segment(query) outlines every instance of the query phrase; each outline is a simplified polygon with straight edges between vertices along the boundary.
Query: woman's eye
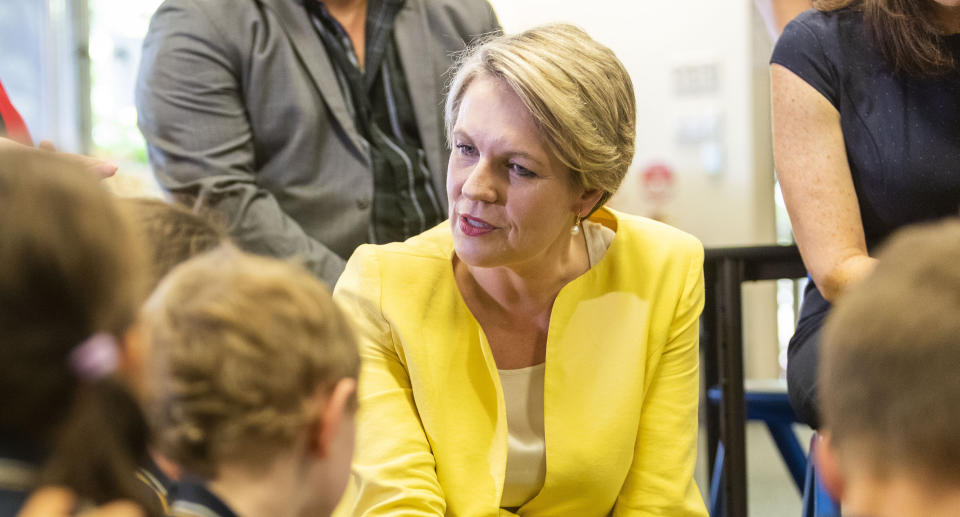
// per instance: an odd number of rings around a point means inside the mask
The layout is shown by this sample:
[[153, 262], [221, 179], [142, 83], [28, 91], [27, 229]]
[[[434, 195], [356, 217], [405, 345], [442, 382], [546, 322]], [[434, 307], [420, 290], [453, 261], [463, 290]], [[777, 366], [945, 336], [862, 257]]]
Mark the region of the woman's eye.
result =
[[511, 163], [507, 165], [511, 172], [513, 172], [520, 176], [525, 177], [535, 177], [536, 173], [518, 164], [514, 163]]
[[476, 149], [474, 147], [466, 144], [457, 143], [456, 147], [459, 153], [463, 155], [472, 155]]

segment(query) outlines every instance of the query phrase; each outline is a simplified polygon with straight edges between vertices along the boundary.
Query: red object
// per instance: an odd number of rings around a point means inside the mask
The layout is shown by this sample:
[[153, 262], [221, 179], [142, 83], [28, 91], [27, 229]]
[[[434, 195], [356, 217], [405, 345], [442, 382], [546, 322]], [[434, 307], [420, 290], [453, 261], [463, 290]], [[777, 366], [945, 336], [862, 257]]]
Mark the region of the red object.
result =
[[26, 125], [22, 118], [10, 101], [3, 87], [2, 83], [0, 83], [0, 135], [26, 145], [33, 146], [33, 142]]
[[647, 198], [654, 202], [661, 203], [669, 199], [673, 194], [673, 188], [675, 180], [675, 175], [672, 169], [667, 165], [660, 163], [654, 163], [645, 168], [642, 172], [642, 186]]

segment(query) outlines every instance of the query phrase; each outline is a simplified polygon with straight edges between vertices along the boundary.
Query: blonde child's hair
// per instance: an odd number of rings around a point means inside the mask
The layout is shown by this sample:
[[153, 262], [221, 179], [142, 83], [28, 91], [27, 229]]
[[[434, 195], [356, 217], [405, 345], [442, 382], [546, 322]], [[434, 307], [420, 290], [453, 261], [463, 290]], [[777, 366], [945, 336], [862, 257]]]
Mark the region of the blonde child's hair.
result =
[[316, 412], [315, 396], [318, 389], [332, 389], [340, 379], [358, 375], [359, 357], [353, 332], [323, 283], [302, 267], [287, 262], [251, 255], [226, 245], [181, 264], [168, 275], [145, 306], [144, 312], [154, 369], [150, 383], [149, 412], [161, 451], [182, 465], [187, 472], [212, 477], [225, 460], [259, 467], [280, 451], [293, 446]]

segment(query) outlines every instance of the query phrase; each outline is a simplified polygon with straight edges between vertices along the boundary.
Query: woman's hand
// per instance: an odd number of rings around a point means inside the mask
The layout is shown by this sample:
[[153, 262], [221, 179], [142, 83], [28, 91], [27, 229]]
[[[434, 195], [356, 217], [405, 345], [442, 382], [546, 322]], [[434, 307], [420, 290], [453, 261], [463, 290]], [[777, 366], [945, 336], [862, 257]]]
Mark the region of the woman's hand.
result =
[[[77, 499], [76, 495], [69, 489], [60, 487], [46, 487], [38, 490], [29, 498], [17, 517], [68, 517], [75, 515], [74, 511]], [[79, 514], [82, 517], [144, 517], [145, 513], [134, 503], [126, 501], [115, 501]]]
[[40, 142], [38, 149], [21, 144], [10, 139], [0, 137], [0, 163], [5, 167], [24, 167], [32, 161], [42, 158], [52, 165], [66, 169], [86, 170], [96, 178], [101, 179], [113, 176], [117, 170], [117, 166], [96, 158], [75, 154], [56, 151], [52, 143], [48, 141]]
[[774, 154], [777, 173], [797, 243], [807, 269], [825, 299], [833, 301], [849, 286], [858, 282], [872, 271], [876, 261], [868, 256], [860, 210], [846, 154], [839, 113], [823, 95], [787, 68], [774, 64], [771, 68]]

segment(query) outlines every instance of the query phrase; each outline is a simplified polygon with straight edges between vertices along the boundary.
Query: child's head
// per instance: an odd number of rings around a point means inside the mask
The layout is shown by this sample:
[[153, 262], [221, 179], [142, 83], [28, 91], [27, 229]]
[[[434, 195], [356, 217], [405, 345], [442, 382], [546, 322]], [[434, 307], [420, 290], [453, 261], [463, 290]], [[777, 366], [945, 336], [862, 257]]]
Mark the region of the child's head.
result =
[[[960, 490], [960, 363], [960, 221], [954, 220], [933, 225], [913, 228], [896, 235], [878, 257], [879, 262], [875, 272], [838, 301], [827, 321], [822, 340], [819, 390], [825, 430], [833, 456], [826, 458], [829, 472], [835, 464], [839, 471], [834, 478], [846, 480], [848, 485], [863, 477], [881, 481], [907, 477], [925, 482], [929, 488]], [[839, 483], [834, 483], [836, 491], [843, 491]]]
[[179, 264], [201, 253], [212, 250], [227, 239], [225, 232], [211, 221], [180, 206], [165, 202], [159, 199], [145, 198], [135, 198], [123, 200], [137, 224], [137, 228], [149, 253], [150, 285], [154, 288], [166, 274]]
[[155, 370], [150, 378], [150, 412], [161, 451], [191, 473], [214, 480], [233, 471], [263, 472], [280, 461], [295, 461], [309, 466], [303, 478], [304, 488], [311, 494], [310, 509], [319, 512], [333, 508], [346, 483], [353, 446], [353, 415], [359, 356], [352, 332], [324, 285], [308, 271], [291, 263], [245, 254], [227, 245], [175, 268], [145, 305], [143, 320]]
[[125, 216], [111, 197], [85, 171], [65, 169], [40, 157], [23, 168], [0, 167], [0, 409], [0, 428], [4, 433], [22, 436], [46, 453], [43, 481], [69, 485], [82, 497], [102, 503], [119, 497], [139, 499], [141, 489], [132, 476], [147, 435], [135, 403], [110, 374], [125, 359], [121, 345], [142, 298], [142, 264]]

